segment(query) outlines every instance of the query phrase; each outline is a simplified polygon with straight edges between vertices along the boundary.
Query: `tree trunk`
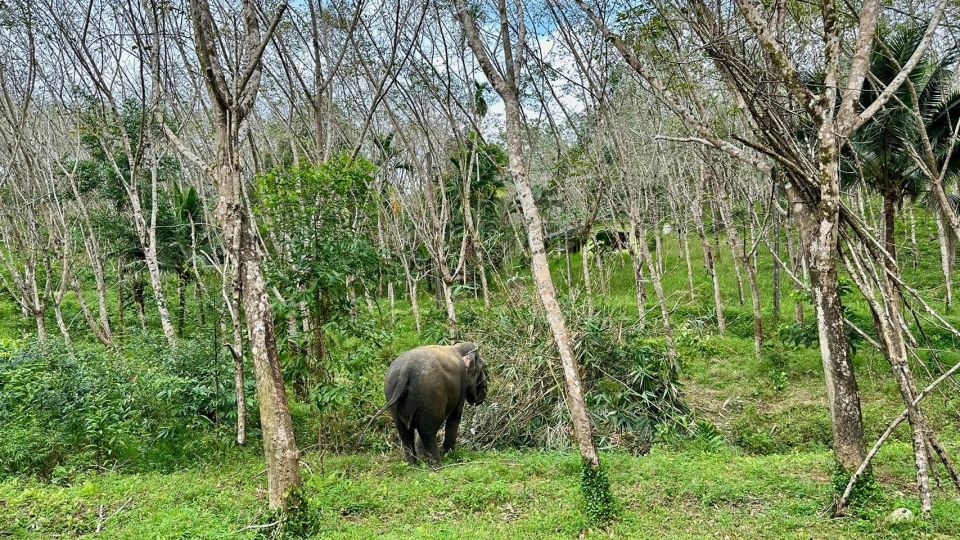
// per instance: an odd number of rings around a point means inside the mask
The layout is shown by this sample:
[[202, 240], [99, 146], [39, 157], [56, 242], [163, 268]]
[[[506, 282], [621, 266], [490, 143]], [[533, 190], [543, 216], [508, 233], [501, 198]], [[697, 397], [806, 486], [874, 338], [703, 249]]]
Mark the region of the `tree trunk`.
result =
[[[822, 167], [827, 178], [822, 184], [828, 184], [836, 189], [828, 190], [816, 207], [806, 204], [795, 186], [788, 189], [788, 197], [793, 201], [793, 211], [798, 223], [806, 256], [817, 323], [820, 347], [833, 430], [833, 448], [835, 457], [844, 470], [853, 473], [865, 457], [864, 432], [859, 393], [844, 323], [839, 287], [836, 256], [839, 231], [839, 183], [835, 158], [831, 162], [827, 154]], [[837, 152], [836, 146], [821, 142], [821, 154]]]
[[775, 325], [780, 323], [781, 300], [780, 281], [780, 239], [781, 235], [780, 228], [780, 212], [777, 203], [779, 199], [780, 189], [780, 182], [778, 178], [779, 170], [775, 168], [770, 173], [773, 184], [773, 191], [774, 201], [770, 206], [770, 210], [773, 214], [773, 320]]
[[945, 306], [948, 311], [952, 308], [953, 298], [953, 273], [955, 253], [955, 248], [951, 231], [945, 221], [941, 211], [937, 210], [935, 212], [938, 229], [938, 237], [940, 245], [940, 250], [941, 268], [944, 276], [945, 294]]
[[422, 328], [421, 323], [421, 318], [418, 299], [418, 282], [407, 272], [407, 289], [411, 304], [411, 308], [414, 318], [416, 329], [419, 334]]
[[521, 138], [521, 115], [517, 95], [507, 95], [505, 99], [509, 168], [515, 183], [526, 224], [531, 255], [532, 269], [540, 296], [560, 355], [566, 385], [567, 403], [570, 413], [575, 437], [578, 443], [581, 456], [592, 470], [600, 469], [600, 458], [595, 445], [592, 422], [586, 404], [570, 335], [556, 295], [556, 291], [550, 271], [544, 243], [542, 221], [527, 176], [526, 166], [523, 161], [523, 154]]
[[391, 279], [387, 285], [387, 295], [389, 300], [390, 310], [390, 316], [391, 324], [395, 324], [396, 320], [396, 312], [394, 283]]
[[133, 286], [134, 299], [136, 306], [137, 315], [142, 330], [146, 332], [147, 326], [145, 307], [145, 290], [143, 281], [138, 276], [136, 281]]
[[[911, 427], [918, 486], [921, 500], [921, 510], [927, 516], [932, 509], [932, 495], [930, 481], [932, 449], [927, 446], [928, 439], [933, 439], [921, 407], [913, 403], [917, 393], [911, 373], [906, 345], [903, 332], [904, 324], [898, 303], [894, 300], [896, 292], [891, 280], [885, 275], [878, 278], [883, 282], [876, 285], [881, 295], [879, 301], [861, 263], [852, 257], [847, 258], [849, 272], [868, 302], [873, 315], [876, 328], [886, 356], [891, 364], [892, 370], [903, 400], [907, 408], [908, 420]], [[886, 267], [887, 263], [883, 261], [882, 266]]]
[[477, 258], [477, 268], [476, 270], [479, 275], [480, 279], [482, 295], [485, 309], [491, 307], [489, 286], [486, 273], [487, 272], [483, 255], [479, 241], [475, 239], [474, 252]]
[[37, 338], [40, 344], [45, 344], [48, 338], [47, 333], [45, 322], [44, 313], [42, 309], [32, 309], [35, 322], [37, 329]]
[[885, 194], [883, 199], [884, 209], [883, 213], [884, 219], [884, 246], [892, 261], [888, 261], [885, 266], [892, 271], [896, 271], [897, 250], [895, 230], [896, 224], [895, 220], [896, 216], [896, 199], [891, 195]]
[[[736, 267], [738, 258], [748, 275], [754, 319], [754, 335], [755, 355], [759, 358], [763, 340], [762, 310], [756, 269], [745, 250], [734, 250], [731, 255]], [[729, 196], [724, 186], [714, 182], [714, 192], [718, 199], [718, 207], [721, 217], [727, 228], [727, 237], [732, 249], [741, 242], [739, 232], [734, 218], [732, 206], [730, 206]], [[740, 279], [738, 269], [738, 280]]]
[[748, 269], [748, 277], [751, 295], [754, 317], [754, 335], [755, 355], [759, 358], [763, 342], [763, 333], [762, 312], [760, 295], [758, 282], [757, 269], [748, 258], [745, 262], [745, 265]]
[[243, 357], [243, 337], [240, 316], [240, 295], [239, 286], [233, 287], [234, 293], [234, 300], [231, 312], [231, 322], [233, 337], [233, 344], [230, 348], [234, 365], [234, 379], [236, 398], [236, 412], [237, 416], [236, 437], [237, 444], [243, 447], [246, 443], [246, 404], [245, 381], [245, 369]]
[[701, 246], [704, 254], [704, 264], [711, 277], [713, 288], [716, 315], [719, 335], [724, 335], [726, 330], [722, 294], [718, 273], [713, 255], [712, 247], [707, 236], [703, 219], [703, 210], [700, 197], [696, 195], [692, 202], [692, 211], [695, 227], [701, 242]]
[[452, 284], [452, 280], [442, 279], [441, 282], [444, 304], [446, 310], [448, 325], [448, 334], [451, 339], [456, 337], [457, 331], [457, 318], [456, 309], [453, 298]]
[[118, 320], [117, 333], [121, 341], [125, 333], [125, 329], [126, 319], [125, 315], [126, 305], [126, 297], [124, 283], [124, 264], [122, 259], [118, 261], [117, 276], [117, 291], [118, 313]]
[[[601, 470], [600, 457], [594, 441], [593, 425], [585, 400], [571, 337], [556, 296], [556, 291], [550, 271], [543, 235], [544, 228], [527, 175], [522, 138], [523, 127], [519, 91], [520, 64], [511, 60], [513, 44], [509, 35], [503, 36], [507, 68], [505, 76], [497, 69], [490, 57], [466, 1], [456, 0], [457, 12], [468, 43], [481, 65], [486, 76], [493, 84], [504, 103], [508, 160], [526, 226], [533, 275], [560, 357], [566, 385], [567, 403], [580, 453], [587, 470], [597, 473]], [[604, 477], [592, 474], [599, 485], [585, 489], [602, 497], [609, 497], [609, 488]], [[505, 31], [510, 29], [504, 2], [500, 2], [500, 19]], [[596, 501], [605, 506], [606, 502]]]
[[[695, 302], [695, 289], [694, 276], [688, 236], [688, 230], [683, 230], [682, 237], [683, 257], [685, 261], [687, 272], [689, 297], [691, 302]], [[682, 234], [678, 230], [678, 235]]]
[[[288, 508], [294, 493], [300, 489], [299, 454], [294, 437], [292, 422], [277, 351], [273, 312], [262, 266], [262, 256], [242, 201], [243, 178], [240, 170], [229, 163], [220, 163], [213, 173], [221, 196], [217, 211], [224, 233], [224, 242], [233, 258], [237, 262], [251, 358], [254, 370], [268, 476], [268, 494], [271, 508]], [[221, 157], [226, 152], [221, 148]]]
[[91, 230], [88, 242], [90, 258], [95, 280], [98, 298], [98, 306], [100, 321], [99, 325], [103, 336], [102, 341], [108, 346], [112, 345], [113, 338], [109, 315], [106, 283], [103, 266], [100, 260], [99, 247]]
[[741, 259], [738, 255], [738, 236], [735, 223], [733, 221], [732, 212], [726, 192], [714, 181], [712, 186], [716, 199], [716, 205], [720, 215], [721, 220], [727, 233], [726, 235], [727, 244], [730, 251], [738, 286], [738, 298], [741, 305], [745, 304], [744, 286], [741, 268]]
[[910, 228], [911, 247], [913, 267], [915, 271], [919, 264], [919, 251], [917, 237], [917, 231], [915, 214], [913, 209], [913, 205], [909, 205], [908, 209]]
[[138, 199], [138, 195], [135, 189], [131, 192], [131, 207], [134, 212], [134, 218], [144, 252], [144, 257], [152, 290], [157, 307], [162, 329], [169, 346], [175, 349], [177, 345], [177, 336], [170, 316], [157, 253], [157, 218], [158, 210], [159, 158], [154, 155], [150, 169], [152, 202], [151, 214], [149, 224], [145, 219]]
[[645, 279], [643, 271], [643, 258], [639, 244], [636, 230], [631, 220], [628, 233], [630, 246], [631, 263], [635, 280], [636, 298], [639, 320], [642, 326], [644, 324], [646, 311], [645, 306], [646, 302]]
[[657, 269], [658, 273], [662, 276], [665, 272], [665, 256], [660, 226], [653, 229], [654, 242], [655, 242]]
[[593, 234], [592, 233], [592, 226], [588, 226], [585, 232], [585, 237], [584, 242], [581, 248], [582, 275], [582, 279], [588, 312], [592, 313], [593, 309], [593, 291], [591, 274], [590, 269], [590, 262], [589, 251]]
[[643, 257], [647, 263], [648, 270], [651, 276], [651, 280], [661, 311], [663, 329], [671, 358], [676, 359], [678, 354], [675, 342], [673, 338], [672, 328], [670, 322], [669, 310], [661, 279], [661, 273], [653, 259], [650, 253], [646, 237], [647, 231], [642, 221], [631, 213], [631, 226], [636, 229], [637, 240]]
[[[790, 258], [793, 271], [796, 276], [803, 278], [808, 276], [808, 272], [805, 271], [802, 255], [795, 245], [794, 239], [794, 235], [788, 230], [786, 235], [788, 256]], [[795, 305], [795, 319], [798, 324], [804, 324], [804, 310], [802, 298], [804, 293], [803, 288], [800, 283], [795, 283], [794, 288], [797, 293]]]
[[177, 332], [177, 336], [182, 337], [186, 321], [186, 286], [184, 274], [178, 271], [177, 280], [178, 309]]

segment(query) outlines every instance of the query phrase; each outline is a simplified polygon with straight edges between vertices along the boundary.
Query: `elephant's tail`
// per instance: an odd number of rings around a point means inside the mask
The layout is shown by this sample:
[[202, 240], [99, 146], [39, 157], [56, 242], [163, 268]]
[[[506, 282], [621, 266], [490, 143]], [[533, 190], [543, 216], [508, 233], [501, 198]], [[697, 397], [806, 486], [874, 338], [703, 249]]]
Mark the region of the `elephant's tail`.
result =
[[385, 411], [398, 402], [405, 392], [407, 388], [408, 378], [406, 370], [402, 370], [399, 376], [398, 382], [394, 389], [393, 394], [383, 407], [374, 414], [362, 432], [359, 440], [361, 447], [364, 443], [366, 434], [376, 419], [380, 417]]

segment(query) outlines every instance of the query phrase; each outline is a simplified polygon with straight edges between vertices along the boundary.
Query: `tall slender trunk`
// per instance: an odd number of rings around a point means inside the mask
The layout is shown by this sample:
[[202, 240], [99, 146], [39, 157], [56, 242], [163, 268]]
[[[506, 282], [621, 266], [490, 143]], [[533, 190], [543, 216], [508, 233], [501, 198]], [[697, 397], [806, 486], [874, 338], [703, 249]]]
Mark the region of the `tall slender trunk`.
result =
[[659, 274], [662, 275], [665, 273], [665, 256], [663, 243], [661, 234], [660, 227], [656, 227], [653, 231], [655, 249], [656, 251], [656, 255], [657, 269]]
[[528, 241], [531, 252], [531, 263], [539, 294], [560, 355], [566, 386], [567, 400], [575, 435], [582, 457], [591, 469], [600, 469], [600, 458], [594, 441], [593, 426], [586, 404], [574, 351], [573, 343], [568, 331], [567, 325], [556, 297], [556, 291], [550, 271], [544, 243], [542, 221], [527, 176], [526, 166], [524, 162], [521, 138], [521, 117], [518, 96], [507, 95], [505, 99], [509, 168], [517, 190], [526, 224]]
[[407, 275], [407, 289], [411, 304], [411, 308], [414, 318], [416, 329], [419, 334], [422, 328], [421, 323], [421, 318], [418, 297], [418, 281], [412, 277], [408, 270]]
[[935, 212], [938, 229], [938, 238], [940, 246], [940, 251], [941, 269], [944, 275], [945, 297], [945, 305], [947, 310], [952, 309], [953, 299], [953, 274], [955, 254], [955, 248], [952, 233], [945, 221], [942, 212], [938, 210]]
[[[81, 196], [73, 175], [68, 175], [69, 184], [74, 195], [80, 217], [81, 230], [87, 234], [84, 243], [94, 276], [98, 297], [99, 324], [91, 326], [95, 334], [105, 345], [110, 346], [113, 340], [111, 325], [109, 317], [106, 282], [99, 242], [92, 225], [88, 209]], [[90, 317], [87, 322], [94, 320]], [[93, 327], [99, 325], [99, 329]]]
[[178, 337], [182, 337], [185, 325], [186, 325], [186, 278], [182, 272], [178, 272], [176, 287], [177, 285], [178, 305], [177, 332]]
[[647, 267], [657, 300], [661, 311], [663, 331], [666, 339], [670, 356], [675, 359], [678, 357], [676, 345], [673, 336], [672, 327], [670, 321], [669, 308], [664, 290], [662, 285], [661, 272], [650, 253], [647, 240], [647, 230], [642, 220], [637, 218], [631, 211], [631, 226], [635, 229], [639, 247], [643, 258], [647, 263]]
[[479, 275], [484, 306], [489, 309], [491, 305], [489, 286], [486, 273], [487, 272], [484, 258], [479, 241], [475, 240], [474, 251], [477, 258], [477, 267], [476, 271]]
[[142, 277], [138, 276], [133, 286], [134, 301], [136, 305], [136, 309], [138, 320], [141, 326], [141, 330], [146, 331], [147, 327], [145, 304], [145, 288]]
[[[234, 383], [236, 398], [236, 412], [237, 416], [236, 437], [237, 444], [243, 447], [246, 443], [246, 404], [245, 369], [243, 355], [244, 350], [241, 315], [241, 296], [240, 285], [236, 275], [224, 285], [230, 285], [230, 292], [224, 294], [225, 301], [230, 303], [228, 311], [230, 315], [233, 343], [229, 348], [234, 363]], [[221, 325], [221, 332], [225, 334], [225, 321]]]
[[[566, 385], [567, 405], [570, 412], [573, 430], [583, 460], [589, 471], [596, 473], [601, 469], [601, 460], [594, 441], [593, 425], [585, 400], [572, 340], [556, 294], [556, 290], [550, 271], [543, 235], [543, 223], [533, 195], [524, 160], [522, 113], [520, 104], [519, 83], [521, 63], [511, 60], [513, 44], [509, 35], [504, 36], [505, 57], [508, 68], [505, 75], [498, 71], [490, 57], [466, 1], [456, 0], [456, 10], [468, 43], [488, 79], [492, 81], [504, 104], [509, 169], [514, 182], [526, 225], [532, 270], [540, 297], [560, 356]], [[606, 507], [609, 501], [609, 485], [594, 474], [597, 485], [588, 490], [605, 499], [596, 502]], [[505, 1], [499, 4], [501, 24], [505, 30], [509, 29]]]
[[642, 326], [644, 324], [646, 312], [645, 306], [646, 302], [645, 279], [643, 269], [643, 259], [637, 235], [636, 228], [631, 220], [628, 232], [630, 247], [631, 262], [635, 281], [636, 298], [639, 320]]
[[206, 323], [206, 318], [203, 293], [204, 285], [199, 268], [197, 252], [197, 234], [196, 225], [191, 216], [190, 221], [191, 243], [191, 262], [193, 273], [193, 278], [195, 281], [195, 298], [197, 302], [200, 327], [205, 327]]
[[896, 201], [893, 195], [889, 194], [885, 194], [883, 199], [884, 235], [884, 246], [893, 261], [888, 261], [886, 265], [889, 270], [895, 270], [896, 266], [897, 255], [896, 236], [895, 232], [896, 224]]
[[118, 325], [117, 330], [122, 339], [125, 332], [126, 316], [125, 318], [126, 302], [126, 297], [124, 284], [125, 266], [123, 259], [118, 260], [117, 277], [118, 316]]
[[[804, 278], [808, 277], [800, 249], [795, 246], [794, 235], [788, 230], [786, 235], [788, 256], [791, 262], [792, 270], [798, 277]], [[803, 288], [800, 283], [794, 283], [794, 290], [796, 291], [795, 314], [795, 319], [798, 324], [804, 324], [804, 307], [802, 299], [803, 297]]]
[[716, 201], [716, 207], [727, 234], [725, 235], [737, 281], [738, 289], [738, 298], [741, 305], [745, 304], [744, 286], [741, 267], [742, 258], [738, 256], [738, 245], [739, 236], [737, 233], [736, 224], [733, 220], [730, 210], [730, 205], [727, 193], [715, 180], [712, 185]]
[[[748, 276], [754, 319], [754, 337], [755, 355], [759, 357], [763, 340], [762, 309], [756, 268], [744, 248], [743, 250], [732, 250], [732, 258], [736, 266], [738, 258]], [[714, 181], [714, 192], [718, 199], [718, 207], [722, 219], [727, 227], [727, 238], [732, 248], [741, 243], [739, 232], [734, 217], [728, 194], [724, 186]]]
[[[244, 179], [241, 170], [228, 159], [224, 159], [214, 170], [213, 175], [221, 197], [218, 203], [217, 213], [224, 231], [224, 242], [230, 255], [237, 263], [250, 354], [255, 376], [264, 449], [268, 472], [268, 494], [271, 508], [287, 508], [294, 491], [300, 490], [299, 453], [296, 445], [285, 387], [278, 356], [272, 306], [262, 266], [262, 255], [243, 202], [242, 192]], [[219, 156], [233, 156], [232, 146], [221, 146]], [[231, 140], [229, 134], [221, 133], [221, 143]]]
[[[780, 258], [781, 256], [781, 215], [775, 203], [771, 209], [774, 221], [773, 232], [773, 249], [774, 253], [773, 270], [773, 295], [774, 325], [779, 324], [781, 316], [782, 305], [781, 276]], [[772, 172], [774, 187], [774, 198], [778, 197], [779, 191], [779, 182], [777, 179], [777, 170], [775, 167]]]
[[441, 284], [444, 303], [447, 315], [448, 329], [448, 333], [449, 337], [454, 338], [457, 333], [457, 316], [456, 309], [453, 298], [452, 283], [445, 279], [440, 280]]
[[916, 220], [913, 205], [909, 205], [908, 210], [910, 229], [911, 248], [913, 267], [915, 271], [919, 264], [919, 251], [917, 237], [917, 233]]
[[[682, 252], [686, 265], [687, 272], [689, 297], [691, 302], [695, 302], [695, 287], [692, 260], [689, 243], [688, 230], [684, 229], [682, 233]], [[678, 230], [678, 235], [681, 235], [681, 234]]]
[[590, 258], [589, 253], [592, 236], [592, 226], [588, 226], [585, 232], [585, 238], [581, 249], [582, 275], [582, 279], [587, 306], [589, 312], [593, 312], [593, 292], [592, 279], [590, 269]]
[[[877, 289], [880, 293], [880, 301], [875, 295], [874, 289], [861, 263], [853, 257], [846, 257], [847, 266], [850, 274], [863, 293], [873, 314], [876, 328], [886, 356], [890, 362], [895, 379], [908, 412], [908, 419], [911, 429], [917, 475], [917, 481], [920, 494], [922, 511], [926, 516], [932, 509], [932, 495], [930, 481], [932, 448], [927, 447], [928, 440], [935, 440], [935, 436], [930, 430], [921, 406], [912, 404], [917, 393], [911, 372], [903, 330], [905, 325], [898, 304], [895, 300], [895, 287], [887, 275], [880, 276]], [[886, 269], [888, 264], [885, 260], [882, 264]]]
[[695, 227], [701, 243], [702, 250], [704, 254], [704, 263], [707, 270], [711, 277], [713, 288], [716, 318], [717, 316], [718, 331], [721, 335], [725, 334], [726, 329], [722, 293], [720, 282], [712, 247], [707, 236], [703, 216], [703, 209], [700, 196], [693, 197], [692, 206], [692, 211]]
[[144, 248], [144, 259], [147, 267], [151, 287], [157, 307], [162, 329], [170, 348], [177, 348], [177, 337], [171, 319], [163, 284], [157, 251], [157, 222], [159, 199], [158, 187], [159, 181], [159, 156], [153, 156], [151, 167], [151, 209], [150, 222], [147, 223], [142, 213], [137, 195], [137, 190], [133, 190], [131, 199], [134, 212], [134, 219], [138, 226], [141, 242]]
[[390, 318], [392, 324], [396, 322], [396, 303], [395, 296], [394, 283], [391, 279], [387, 285], [387, 294], [389, 302], [390, 308]]

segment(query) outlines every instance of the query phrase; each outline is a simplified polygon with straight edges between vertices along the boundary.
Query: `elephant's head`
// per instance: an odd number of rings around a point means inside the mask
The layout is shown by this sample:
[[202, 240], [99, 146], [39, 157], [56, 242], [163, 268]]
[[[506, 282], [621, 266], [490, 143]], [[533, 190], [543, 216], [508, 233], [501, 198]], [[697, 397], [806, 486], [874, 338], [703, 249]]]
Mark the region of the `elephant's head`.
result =
[[479, 405], [483, 403], [487, 397], [488, 385], [488, 378], [485, 364], [480, 355], [478, 345], [471, 343], [462, 343], [457, 346], [465, 363], [467, 373], [466, 396], [466, 400], [473, 405]]

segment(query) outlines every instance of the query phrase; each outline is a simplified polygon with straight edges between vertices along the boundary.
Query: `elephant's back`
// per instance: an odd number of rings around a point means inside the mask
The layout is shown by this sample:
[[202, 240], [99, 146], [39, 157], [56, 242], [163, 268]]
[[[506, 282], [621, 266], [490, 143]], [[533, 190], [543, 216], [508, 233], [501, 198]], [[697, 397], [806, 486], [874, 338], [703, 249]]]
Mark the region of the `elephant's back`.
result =
[[412, 417], [421, 409], [429, 409], [436, 414], [447, 416], [449, 405], [460, 401], [465, 370], [461, 359], [450, 347], [436, 346], [423, 346], [403, 353], [391, 363], [385, 384], [385, 392], [388, 398], [393, 395], [396, 385], [403, 381], [406, 386], [404, 396], [398, 403], [398, 408], [403, 412], [402, 416]]

